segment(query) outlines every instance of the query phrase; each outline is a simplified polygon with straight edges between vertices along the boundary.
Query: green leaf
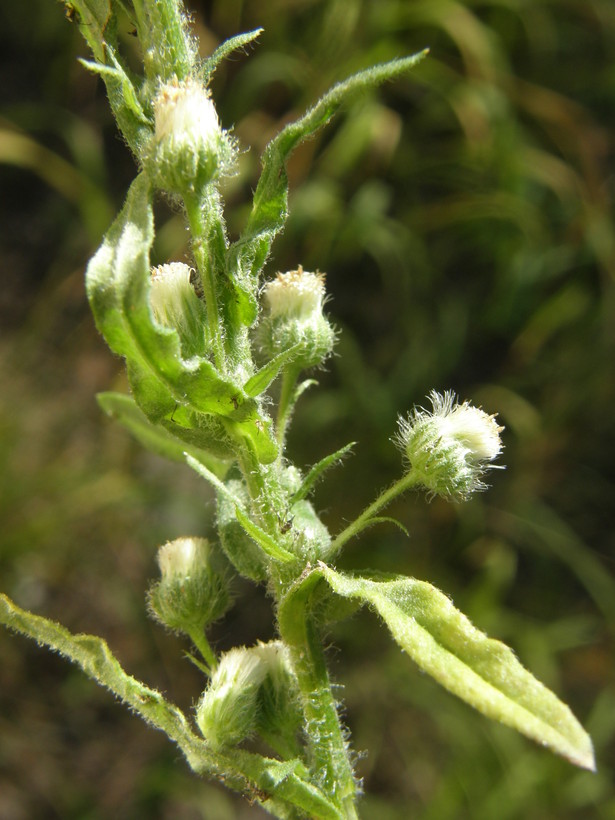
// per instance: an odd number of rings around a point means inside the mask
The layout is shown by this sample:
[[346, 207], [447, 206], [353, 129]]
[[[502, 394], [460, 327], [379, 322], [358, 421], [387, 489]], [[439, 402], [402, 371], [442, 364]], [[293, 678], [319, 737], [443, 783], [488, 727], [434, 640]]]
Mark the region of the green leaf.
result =
[[124, 426], [148, 449], [162, 456], [176, 461], [185, 462], [186, 452], [205, 465], [217, 476], [224, 477], [229, 468], [229, 463], [221, 460], [206, 451], [183, 440], [179, 440], [165, 428], [152, 424], [130, 396], [124, 394], [112, 392], [105, 392], [97, 395], [98, 402], [102, 409], [110, 416], [116, 419]]
[[382, 580], [351, 576], [339, 573], [320, 563], [317, 571], [338, 595], [366, 603], [381, 616], [398, 644], [422, 669], [450, 691], [489, 717], [513, 728], [582, 768], [596, 770], [591, 740], [568, 708], [521, 665], [510, 648], [498, 641], [489, 638], [473, 626], [466, 616], [457, 610], [446, 596], [428, 583], [404, 577], [392, 577]]
[[261, 27], [252, 31], [240, 34], [230, 38], [221, 43], [210, 56], [203, 62], [202, 72], [203, 80], [206, 85], [209, 84], [212, 75], [219, 63], [234, 51], [245, 48], [245, 47], [259, 37], [263, 30]]
[[84, 38], [98, 62], [105, 63], [105, 44], [108, 39], [109, 32], [108, 28], [112, 22], [111, 0], [64, 0], [67, 16], [76, 21]]
[[197, 451], [204, 452], [223, 462], [233, 461], [236, 457], [236, 452], [234, 448], [234, 442], [230, 440], [223, 423], [220, 418], [216, 416], [200, 415], [188, 413], [189, 420], [186, 426], [178, 420], [181, 412], [181, 407], [176, 414], [172, 413], [170, 418], [161, 420], [160, 423], [172, 436], [188, 445], [185, 450], [193, 453]]
[[329, 122], [349, 95], [357, 91], [375, 86], [393, 78], [413, 67], [426, 55], [427, 50], [413, 56], [396, 60], [361, 71], [333, 87], [309, 110], [298, 120], [286, 126], [266, 147], [262, 160], [262, 171], [253, 200], [253, 207], [245, 229], [239, 239], [229, 250], [229, 270], [241, 272], [250, 276], [255, 282], [268, 255], [273, 239], [283, 226], [287, 216], [288, 206], [288, 182], [286, 172], [286, 162], [295, 148]]
[[301, 485], [291, 498], [291, 505], [307, 497], [317, 482], [329, 468], [341, 462], [344, 456], [355, 446], [356, 442], [351, 442], [338, 450], [338, 451], [323, 458], [313, 466], [303, 480]]
[[89, 635], [74, 635], [62, 626], [50, 620], [24, 610], [13, 603], [7, 596], [0, 594], [0, 623], [53, 649], [82, 668], [86, 675], [108, 689], [146, 721], [163, 732], [178, 744], [190, 762], [203, 769], [205, 760], [209, 756], [208, 767], [213, 773], [219, 770], [213, 756], [191, 730], [184, 715], [179, 708], [165, 700], [162, 695], [126, 673], [103, 639]]
[[256, 397], [265, 391], [277, 376], [283, 366], [293, 359], [295, 355], [301, 348], [303, 344], [299, 343], [277, 355], [256, 372], [245, 384], [243, 389], [247, 396], [252, 397]]
[[238, 505], [236, 508], [236, 516], [241, 526], [244, 530], [261, 548], [268, 555], [275, 560], [287, 563], [292, 562], [297, 560], [295, 556], [277, 544], [273, 538], [254, 523]]
[[[153, 219], [150, 187], [146, 175], [140, 175], [132, 185], [125, 205], [87, 269], [86, 282], [88, 295], [97, 325], [113, 351], [125, 357], [133, 367], [133, 387], [137, 400], [149, 416], [152, 410], [147, 399], [154, 394], [156, 407], [161, 406], [167, 411], [171, 402], [188, 407], [197, 412], [221, 415], [240, 423], [248, 423], [247, 434], [260, 441], [258, 424], [262, 424], [255, 401], [245, 396], [240, 388], [221, 378], [209, 360], [197, 357], [187, 360], [182, 360], [179, 338], [175, 330], [154, 323], [149, 302], [149, 251], [153, 241]], [[165, 388], [170, 402], [166, 405], [162, 403], [158, 383]]]
[[116, 118], [118, 125], [134, 154], [139, 158], [141, 149], [152, 133], [152, 127], [140, 104], [137, 93], [127, 73], [118, 60], [112, 47], [107, 45], [105, 53], [111, 65], [83, 60], [80, 61], [85, 68], [100, 75], [105, 83], [111, 107]]
[[307, 816], [321, 820], [341, 820], [344, 816], [336, 806], [328, 800], [320, 790], [309, 781], [309, 773], [303, 763], [298, 759], [282, 761], [253, 754], [237, 749], [234, 754], [241, 768], [260, 788], [293, 806], [303, 810]]

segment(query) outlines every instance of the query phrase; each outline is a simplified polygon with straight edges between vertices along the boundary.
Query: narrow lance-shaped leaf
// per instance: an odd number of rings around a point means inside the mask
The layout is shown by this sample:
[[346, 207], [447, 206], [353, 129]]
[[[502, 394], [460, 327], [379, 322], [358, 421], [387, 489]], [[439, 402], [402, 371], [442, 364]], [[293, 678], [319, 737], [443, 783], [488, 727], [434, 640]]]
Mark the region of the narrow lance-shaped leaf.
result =
[[6, 596], [0, 593], [0, 623], [53, 649], [82, 668], [86, 674], [108, 689], [149, 723], [161, 730], [178, 744], [196, 770], [204, 768], [205, 759], [209, 756], [208, 766], [214, 773], [218, 769], [213, 756], [203, 748], [196, 756], [194, 746], [204, 746], [191, 730], [181, 710], [164, 699], [162, 695], [126, 673], [103, 639], [89, 635], [74, 635], [60, 625], [50, 620], [21, 609]]
[[355, 446], [356, 442], [351, 442], [346, 445], [335, 452], [326, 456], [314, 465], [303, 480], [300, 487], [294, 494], [291, 499], [291, 505], [307, 497], [312, 490], [319, 479], [323, 476], [326, 471], [340, 462], [347, 453]]
[[193, 771], [224, 779], [235, 788], [244, 790], [254, 784], [264, 805], [275, 807], [280, 816], [289, 816], [293, 806], [299, 806], [311, 816], [331, 820], [337, 820], [341, 815], [320, 790], [309, 782], [309, 774], [300, 760], [283, 762], [240, 750], [227, 754], [211, 751], [203, 740], [194, 734], [183, 713], [178, 707], [168, 701], [157, 691], [131, 676], [125, 671], [104, 640], [96, 636], [81, 634], [75, 635], [58, 623], [20, 608], [4, 595], [0, 593], [0, 622], [10, 629], [49, 647], [80, 667], [86, 675], [109, 690], [148, 723], [163, 732], [180, 747]]
[[305, 766], [299, 759], [281, 761], [248, 753], [242, 750], [236, 750], [235, 753], [243, 771], [260, 787], [292, 805], [301, 808], [307, 816], [323, 820], [342, 820], [343, 816], [337, 807], [327, 799], [321, 791], [310, 782], [310, 775]]
[[266, 553], [275, 560], [286, 563], [295, 561], [297, 557], [278, 545], [274, 538], [269, 535], [254, 523], [250, 519], [240, 506], [236, 506], [236, 513], [237, 519], [244, 530], [261, 548]]
[[242, 528], [252, 539], [270, 558], [287, 563], [297, 560], [296, 556], [277, 544], [276, 540], [250, 520], [243, 508], [242, 502], [230, 492], [226, 485], [203, 464], [190, 455], [186, 453], [186, 462], [200, 475], [211, 483], [214, 487], [234, 504], [236, 518]]
[[252, 31], [240, 34], [230, 38], [221, 43], [210, 56], [204, 62], [202, 69], [202, 74], [203, 80], [206, 85], [209, 83], [211, 76], [221, 61], [231, 54], [235, 50], [243, 49], [259, 37], [263, 30], [261, 27]]
[[582, 768], [595, 770], [595, 763], [591, 740], [569, 709], [549, 690], [531, 675], [519, 662], [510, 648], [478, 631], [443, 593], [427, 583], [404, 577], [396, 577], [380, 580], [344, 575], [320, 563], [317, 570], [338, 595], [368, 604], [382, 617], [396, 641], [422, 669], [450, 691], [489, 717], [513, 728]]
[[277, 376], [284, 365], [291, 361], [295, 355], [302, 347], [300, 342], [274, 357], [259, 369], [245, 384], [243, 389], [247, 396], [252, 397], [256, 397], [265, 391]]
[[293, 150], [303, 141], [327, 124], [350, 94], [356, 91], [375, 86], [395, 77], [417, 64], [427, 54], [427, 50], [416, 55], [391, 61], [362, 71], [335, 85], [309, 110], [298, 120], [286, 126], [266, 147], [262, 161], [262, 171], [254, 197], [252, 210], [246, 227], [240, 238], [229, 250], [229, 271], [239, 278], [241, 274], [250, 274], [251, 286], [255, 287], [256, 279], [268, 255], [273, 239], [283, 226], [287, 215], [288, 183], [286, 172], [286, 163]]
[[105, 53], [111, 65], [91, 61], [81, 60], [82, 65], [91, 71], [100, 75], [105, 83], [110, 104], [119, 127], [134, 154], [139, 157], [141, 148], [152, 133], [151, 124], [144, 112], [138, 98], [137, 92], [128, 74], [117, 58], [113, 48], [108, 46]]

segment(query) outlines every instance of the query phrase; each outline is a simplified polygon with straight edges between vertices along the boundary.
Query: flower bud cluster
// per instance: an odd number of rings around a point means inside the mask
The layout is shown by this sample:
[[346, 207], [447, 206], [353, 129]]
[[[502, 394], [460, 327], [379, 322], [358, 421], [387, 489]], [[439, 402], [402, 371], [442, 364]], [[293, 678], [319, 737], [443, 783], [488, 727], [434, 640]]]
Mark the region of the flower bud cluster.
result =
[[481, 479], [486, 469], [493, 467], [491, 463], [502, 451], [500, 432], [504, 429], [497, 424], [495, 417], [465, 402], [457, 404], [453, 392], [447, 391], [443, 396], [432, 390], [430, 397], [433, 410], [415, 409], [407, 419], [401, 418], [399, 422], [400, 429], [397, 440], [420, 484], [432, 494], [447, 497], [463, 498], [475, 491], [484, 489], [485, 485]]
[[279, 273], [274, 280], [266, 284], [263, 290], [263, 298], [266, 311], [259, 328], [259, 338], [263, 351], [271, 358], [299, 344], [298, 351], [293, 360], [301, 369], [319, 365], [331, 354], [335, 341], [335, 331], [323, 313], [325, 298], [325, 274], [304, 271], [300, 265], [297, 270], [285, 273]]
[[188, 634], [193, 630], [200, 630], [223, 615], [230, 605], [231, 601], [225, 571], [207, 540], [200, 538], [180, 538], [161, 546], [157, 558], [161, 574], [161, 580], [151, 587], [148, 598], [150, 610], [159, 621], [174, 630]]
[[299, 729], [301, 720], [296, 685], [287, 657], [287, 650], [281, 642], [272, 642], [265, 644], [260, 642], [253, 648], [242, 647], [235, 648], [224, 654], [198, 704], [196, 718], [201, 733], [214, 748], [236, 745], [258, 731], [267, 736], [276, 735], [285, 737], [290, 741]]
[[207, 315], [204, 300], [197, 295], [194, 283], [199, 284], [194, 270], [184, 263], [174, 262], [154, 267], [151, 272], [150, 283], [150, 304], [155, 320], [162, 326], [175, 329], [178, 333], [184, 358], [190, 358], [195, 355], [203, 355], [207, 347]]
[[144, 167], [154, 184], [166, 191], [183, 195], [200, 192], [209, 182], [230, 171], [234, 162], [235, 152], [232, 141], [226, 132], [221, 129], [214, 104], [206, 88], [197, 80], [189, 78], [180, 81], [175, 78], [160, 88], [154, 102], [155, 130], [144, 155]]

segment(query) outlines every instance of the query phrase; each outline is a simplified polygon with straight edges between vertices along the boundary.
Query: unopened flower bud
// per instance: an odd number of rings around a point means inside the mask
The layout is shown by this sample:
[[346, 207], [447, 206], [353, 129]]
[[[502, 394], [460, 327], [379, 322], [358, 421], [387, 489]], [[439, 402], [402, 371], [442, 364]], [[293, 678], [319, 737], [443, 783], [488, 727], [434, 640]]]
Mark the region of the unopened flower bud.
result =
[[481, 477], [502, 450], [500, 434], [503, 428], [497, 424], [495, 417], [465, 402], [457, 404], [453, 393], [449, 391], [442, 396], [433, 390], [430, 395], [433, 411], [429, 412], [423, 409], [415, 409], [408, 418], [399, 420], [400, 429], [397, 440], [420, 484], [435, 495], [463, 498], [474, 491], [486, 489]]
[[264, 351], [268, 356], [272, 357], [298, 344], [301, 346], [293, 359], [302, 369], [321, 364], [332, 351], [335, 341], [335, 332], [323, 313], [323, 307], [325, 300], [325, 274], [308, 272], [299, 266], [297, 270], [285, 273], [279, 273], [275, 279], [265, 285], [263, 295], [266, 311], [259, 328], [259, 338]]
[[197, 708], [196, 720], [200, 730], [206, 739], [214, 748], [235, 745], [248, 737], [254, 732], [257, 720], [259, 689], [267, 672], [267, 668], [259, 655], [252, 650], [243, 647], [233, 649], [223, 655], [218, 666], [214, 672], [209, 685], [203, 694]]
[[222, 565], [206, 539], [198, 538], [180, 538], [166, 544], [159, 549], [157, 558], [162, 579], [151, 588], [148, 598], [150, 608], [156, 618], [171, 629], [187, 633], [194, 629], [201, 629], [223, 615], [230, 605], [230, 598], [227, 579]]
[[287, 649], [281, 641], [272, 641], [268, 643], [260, 643], [252, 650], [259, 655], [266, 669], [266, 673], [260, 689], [258, 721], [257, 731], [267, 740], [275, 742], [276, 736], [283, 738], [287, 746], [293, 747], [303, 722], [298, 685], [290, 665]]
[[175, 78], [161, 87], [154, 102], [155, 131], [144, 156], [144, 165], [147, 172], [156, 185], [169, 192], [182, 194], [198, 192], [211, 181], [229, 170], [234, 158], [232, 142], [220, 126], [216, 110], [208, 91], [196, 80], [189, 78], [179, 81]]
[[223, 655], [208, 687], [203, 694], [197, 707], [196, 720], [203, 735], [214, 748], [236, 745], [257, 731], [269, 742], [277, 745], [281, 738], [286, 748], [293, 747], [302, 724], [298, 686], [291, 669], [287, 649], [280, 641], [260, 642], [252, 648], [241, 647], [233, 649]]
[[182, 353], [186, 359], [196, 355], [203, 355], [207, 346], [207, 315], [204, 301], [197, 294], [194, 283], [199, 284], [194, 270], [184, 263], [174, 262], [152, 268], [150, 283], [150, 303], [155, 320], [161, 325], [177, 330], [180, 338]]

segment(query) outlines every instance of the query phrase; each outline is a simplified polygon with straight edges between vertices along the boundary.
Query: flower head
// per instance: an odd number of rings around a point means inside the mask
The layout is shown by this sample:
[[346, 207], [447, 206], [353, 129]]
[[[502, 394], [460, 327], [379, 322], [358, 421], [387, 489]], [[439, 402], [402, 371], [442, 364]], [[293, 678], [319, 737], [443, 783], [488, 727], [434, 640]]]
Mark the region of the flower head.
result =
[[177, 539], [160, 547], [157, 557], [161, 575], [160, 581], [151, 587], [148, 597], [150, 609], [155, 618], [173, 630], [189, 634], [192, 628], [201, 628], [221, 617], [230, 605], [230, 597], [225, 569], [208, 541], [201, 538], [191, 537]]
[[275, 279], [267, 283], [263, 289], [263, 300], [266, 310], [259, 329], [259, 338], [264, 352], [272, 358], [292, 347], [298, 347], [293, 362], [302, 368], [308, 368], [322, 363], [332, 351], [335, 341], [335, 331], [323, 313], [323, 307], [326, 300], [325, 275], [321, 273], [304, 271], [299, 265], [296, 270], [285, 273], [278, 273]]
[[207, 90], [194, 80], [190, 78], [180, 82], [175, 77], [172, 82], [162, 85], [154, 102], [155, 138], [158, 142], [168, 141], [178, 144], [202, 144], [214, 149], [221, 130], [215, 106]]
[[275, 279], [265, 285], [263, 295], [271, 317], [300, 318], [306, 319], [316, 314], [321, 314], [325, 296], [325, 274], [318, 272], [313, 273], [305, 271], [300, 265], [297, 270], [285, 273], [278, 273]]
[[288, 744], [293, 742], [302, 725], [302, 713], [299, 707], [299, 694], [295, 676], [291, 668], [286, 647], [279, 640], [266, 643], [259, 642], [255, 647], [237, 647], [223, 654], [197, 707], [196, 720], [203, 735], [213, 748], [236, 745], [257, 731], [267, 738], [274, 736], [285, 737]]
[[209, 551], [209, 543], [204, 539], [183, 537], [167, 543], [160, 548], [157, 555], [157, 560], [162, 578], [166, 580], [179, 579], [186, 579], [199, 573], [206, 564]]
[[162, 326], [174, 329], [178, 332], [184, 356], [188, 358], [196, 354], [203, 354], [206, 346], [207, 334], [207, 323], [205, 303], [198, 295], [194, 285], [195, 271], [186, 264], [179, 262], [173, 262], [154, 267], [151, 272], [150, 283], [150, 303], [155, 320]]
[[232, 168], [236, 152], [232, 141], [220, 125], [215, 107], [208, 90], [198, 81], [189, 77], [182, 80], [175, 78], [161, 86], [154, 101], [154, 132], [144, 154], [144, 167], [154, 184], [170, 193], [189, 194], [201, 191], [209, 183]]
[[397, 440], [420, 484], [433, 494], [451, 497], [463, 498], [474, 491], [486, 489], [481, 479], [487, 469], [495, 465], [490, 464], [502, 451], [500, 432], [504, 429], [498, 425], [494, 415], [487, 414], [482, 409], [471, 406], [468, 402], [457, 403], [455, 395], [449, 390], [443, 396], [432, 390], [430, 397], [433, 412], [417, 408], [406, 418], [400, 418]]
[[260, 687], [267, 673], [267, 667], [260, 655], [245, 647], [237, 647], [225, 653], [221, 658], [208, 687], [203, 694], [197, 708], [196, 721], [203, 735], [214, 748], [230, 745], [235, 745], [251, 735], [255, 729], [257, 717], [257, 701]]

